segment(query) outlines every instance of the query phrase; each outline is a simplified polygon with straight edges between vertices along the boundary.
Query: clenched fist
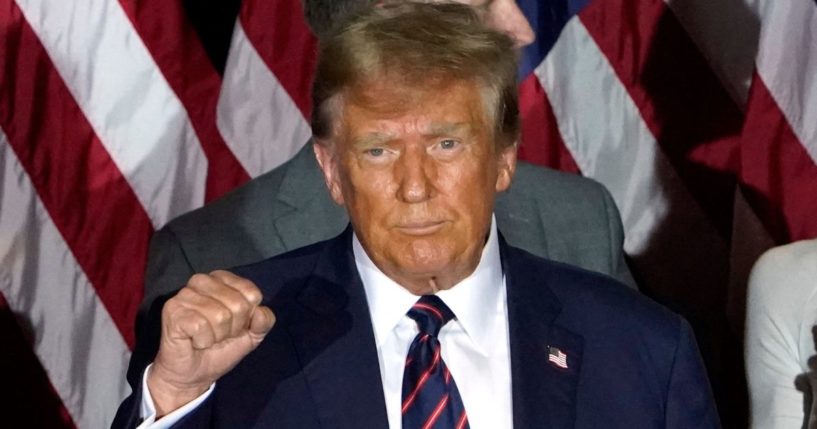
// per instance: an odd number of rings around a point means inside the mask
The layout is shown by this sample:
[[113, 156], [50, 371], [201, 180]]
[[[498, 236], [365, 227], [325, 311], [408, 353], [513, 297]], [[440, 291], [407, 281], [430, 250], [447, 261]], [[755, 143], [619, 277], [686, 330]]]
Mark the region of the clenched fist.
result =
[[162, 331], [159, 350], [148, 375], [147, 382], [158, 416], [162, 416], [188, 403], [206, 391], [212, 383], [230, 370], [260, 343], [275, 323], [275, 316], [269, 308], [260, 305], [262, 298], [260, 290], [250, 281], [226, 271], [214, 271], [208, 275], [199, 273], [191, 277], [186, 286], [164, 305], [162, 312]]

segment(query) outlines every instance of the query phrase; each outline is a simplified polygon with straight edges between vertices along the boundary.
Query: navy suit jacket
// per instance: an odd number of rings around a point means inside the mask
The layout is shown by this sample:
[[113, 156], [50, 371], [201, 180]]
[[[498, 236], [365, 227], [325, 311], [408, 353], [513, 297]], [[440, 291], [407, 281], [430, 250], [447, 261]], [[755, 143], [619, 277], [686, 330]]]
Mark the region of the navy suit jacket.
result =
[[[513, 417], [515, 428], [715, 428], [719, 425], [706, 376], [689, 325], [681, 318], [608, 277], [534, 256], [501, 241], [500, 252], [506, 278], [511, 356]], [[215, 390], [203, 405], [180, 421], [177, 427], [272, 428], [387, 428], [387, 420], [374, 335], [363, 286], [356, 269], [351, 248], [351, 228], [338, 237], [234, 270], [237, 274], [249, 278], [262, 289], [265, 303], [277, 314], [277, 324], [260, 346], [217, 382]], [[157, 316], [149, 332], [142, 332], [128, 374], [135, 392], [121, 405], [113, 427], [134, 427], [138, 422], [142, 370], [155, 356], [158, 339]], [[548, 362], [549, 345], [567, 353], [567, 370]]]

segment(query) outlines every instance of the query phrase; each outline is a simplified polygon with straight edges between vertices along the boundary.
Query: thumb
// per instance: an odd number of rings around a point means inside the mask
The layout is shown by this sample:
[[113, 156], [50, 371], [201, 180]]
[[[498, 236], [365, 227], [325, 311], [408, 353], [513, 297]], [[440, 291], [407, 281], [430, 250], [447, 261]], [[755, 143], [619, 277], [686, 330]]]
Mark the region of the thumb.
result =
[[274, 325], [276, 321], [276, 317], [270, 308], [266, 306], [258, 306], [252, 314], [249, 326], [249, 333], [259, 342], [264, 338]]

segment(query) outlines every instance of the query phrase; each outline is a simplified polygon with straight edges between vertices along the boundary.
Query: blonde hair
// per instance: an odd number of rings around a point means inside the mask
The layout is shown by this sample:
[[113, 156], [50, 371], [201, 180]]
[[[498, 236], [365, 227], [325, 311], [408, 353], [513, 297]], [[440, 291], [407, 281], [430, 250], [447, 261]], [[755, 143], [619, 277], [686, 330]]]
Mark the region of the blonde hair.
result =
[[326, 139], [332, 134], [332, 122], [337, 113], [333, 100], [341, 93], [363, 88], [369, 83], [386, 78], [394, 87], [421, 92], [439, 88], [452, 81], [472, 81], [481, 86], [488, 117], [494, 124], [494, 134], [498, 150], [516, 143], [519, 132], [519, 117], [516, 73], [517, 57], [513, 42], [509, 37], [487, 27], [471, 7], [458, 3], [431, 3], [405, 2], [398, 4], [386, 4], [356, 16], [322, 40], [317, 71], [313, 86], [312, 132], [317, 139]]

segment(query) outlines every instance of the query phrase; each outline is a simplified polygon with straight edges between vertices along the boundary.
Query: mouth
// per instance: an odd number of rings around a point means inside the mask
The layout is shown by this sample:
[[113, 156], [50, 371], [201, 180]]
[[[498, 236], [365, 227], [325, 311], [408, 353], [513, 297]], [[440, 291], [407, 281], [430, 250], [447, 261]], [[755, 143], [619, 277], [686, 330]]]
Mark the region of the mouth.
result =
[[408, 222], [397, 225], [396, 229], [404, 234], [414, 236], [421, 236], [433, 234], [442, 229], [445, 224], [445, 221], [419, 221], [417, 222]]

